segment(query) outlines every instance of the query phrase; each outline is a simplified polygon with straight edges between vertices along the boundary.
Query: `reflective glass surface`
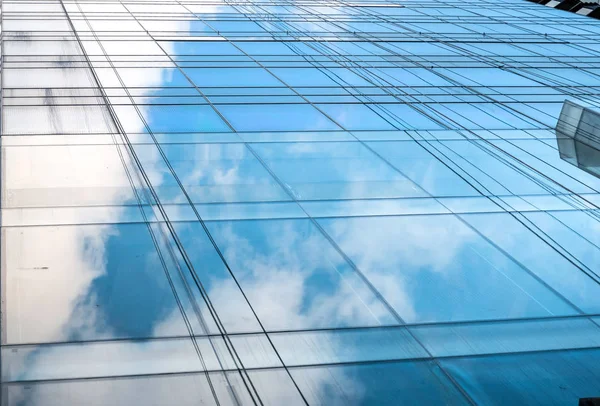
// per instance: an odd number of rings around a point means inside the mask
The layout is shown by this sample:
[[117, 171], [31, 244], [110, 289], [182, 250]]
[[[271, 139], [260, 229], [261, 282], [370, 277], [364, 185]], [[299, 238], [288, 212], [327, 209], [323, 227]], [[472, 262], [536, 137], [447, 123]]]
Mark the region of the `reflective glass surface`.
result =
[[[582, 115], [599, 111], [600, 20], [525, 1], [447, 0], [329, 2], [325, 1], [63, 0], [3, 0], [1, 57], [0, 404], [11, 406], [119, 405], [283, 405], [576, 404], [580, 397], [600, 397], [600, 181], [594, 152], [583, 148], [577, 134], [597, 134], [593, 122]], [[555, 127], [562, 111], [568, 113], [557, 128], [572, 138], [556, 138]]]

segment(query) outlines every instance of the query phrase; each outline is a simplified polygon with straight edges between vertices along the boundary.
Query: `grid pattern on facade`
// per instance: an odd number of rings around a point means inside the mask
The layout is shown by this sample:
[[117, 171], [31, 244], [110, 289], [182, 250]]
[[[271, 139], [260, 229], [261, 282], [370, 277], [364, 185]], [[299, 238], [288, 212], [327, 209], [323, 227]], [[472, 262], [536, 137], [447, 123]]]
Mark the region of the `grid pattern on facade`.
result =
[[2, 405], [183, 405], [500, 404], [569, 403], [600, 394], [600, 179], [560, 159], [554, 128], [566, 98], [592, 109], [600, 107], [600, 21], [520, 0], [498, 1], [167, 1], [2, 0], [2, 252]]

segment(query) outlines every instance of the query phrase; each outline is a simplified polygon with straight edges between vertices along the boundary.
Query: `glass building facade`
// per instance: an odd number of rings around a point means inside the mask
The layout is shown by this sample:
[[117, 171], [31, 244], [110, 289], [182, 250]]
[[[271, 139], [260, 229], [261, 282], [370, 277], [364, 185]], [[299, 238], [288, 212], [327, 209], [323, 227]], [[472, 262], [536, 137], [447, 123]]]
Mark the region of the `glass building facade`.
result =
[[2, 67], [1, 392], [2, 405], [229, 405], [576, 404], [579, 398], [600, 396], [600, 179], [561, 158], [554, 129], [566, 99], [592, 110], [600, 106], [600, 21], [521, 0], [339, 0], [2, 0]]

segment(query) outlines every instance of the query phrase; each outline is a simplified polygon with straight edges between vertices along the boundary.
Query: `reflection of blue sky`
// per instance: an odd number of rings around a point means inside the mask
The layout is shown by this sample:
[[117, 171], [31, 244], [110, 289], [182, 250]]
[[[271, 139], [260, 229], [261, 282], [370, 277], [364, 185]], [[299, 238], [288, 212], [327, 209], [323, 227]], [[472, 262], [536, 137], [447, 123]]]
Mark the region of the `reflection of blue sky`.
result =
[[183, 183], [194, 202], [216, 202], [273, 201], [289, 200], [289, 198], [267, 171], [243, 144], [196, 144], [192, 145], [165, 145], [163, 148], [171, 164]]
[[[543, 142], [536, 140], [517, 140], [507, 141], [493, 140], [494, 146], [498, 147], [555, 180], [574, 193], [591, 193], [600, 190], [600, 179], [576, 167], [561, 159], [555, 148], [553, 148]], [[541, 176], [537, 176], [536, 181], [540, 182], [544, 180]]]
[[200, 88], [207, 87], [261, 87], [265, 86], [272, 87], [280, 87], [284, 85], [267, 71], [259, 66], [248, 68], [184, 68], [185, 72], [195, 85]]
[[219, 109], [235, 128], [239, 131], [309, 131], [332, 130], [340, 130], [339, 126], [330, 120], [309, 104], [294, 104], [284, 105], [266, 104], [264, 105], [225, 105], [219, 106]]
[[578, 259], [598, 276], [597, 264], [600, 264], [600, 224], [593, 218], [589, 218], [594, 214], [580, 211], [559, 211], [555, 212], [544, 212], [528, 213], [525, 215], [546, 233]]
[[576, 306], [586, 312], [594, 313], [600, 310], [600, 285], [571, 263], [558, 252], [534, 235], [531, 231], [509, 214], [498, 213], [477, 215], [471, 214], [462, 216], [465, 220], [502, 249], [508, 252], [518, 261]]
[[[288, 196], [260, 163], [243, 144], [164, 144], [162, 148], [172, 168], [184, 186], [192, 202], [197, 203], [265, 202], [291, 200]], [[162, 202], [187, 202], [172, 173], [158, 153], [154, 145], [136, 145], [136, 150], [144, 167], [152, 174], [151, 180]]]
[[[463, 218], [507, 252], [501, 251], [453, 216], [420, 216], [322, 219], [319, 223], [405, 322], [445, 321], [574, 314], [575, 310], [559, 297], [560, 293], [586, 311], [598, 312], [600, 292], [581, 272], [505, 216], [469, 215]], [[33, 228], [6, 232], [21, 260], [14, 262], [20, 278], [8, 279], [22, 299], [17, 311], [9, 307], [8, 342], [158, 337], [188, 333], [154, 246], [145, 224], [81, 227]], [[252, 308], [268, 330], [391, 325], [399, 323], [377, 295], [310, 220], [208, 222], [208, 227], [249, 302], [249, 305], [199, 223], [176, 223], [175, 228], [228, 333], [261, 331]], [[415, 143], [373, 143], [369, 145], [405, 173], [405, 177], [359, 143], [264, 143], [251, 146], [295, 197], [302, 200], [398, 198], [433, 195], [476, 195], [475, 191]], [[395, 404], [400, 399], [416, 403], [460, 403], [461, 398], [436, 366], [427, 361], [294, 369], [291, 373], [312, 404]], [[162, 146], [167, 158], [195, 204], [279, 201], [291, 199], [245, 145], [239, 144], [175, 144]], [[216, 107], [237, 131], [299, 131], [364, 130], [404, 128], [435, 129], [440, 127], [408, 105], [394, 104], [373, 112], [364, 104], [319, 104], [329, 118], [309, 104], [228, 104]], [[123, 79], [147, 105], [138, 106], [152, 132], [167, 134], [170, 142], [183, 133], [227, 132], [231, 129], [176, 68], [167, 67], [142, 69], [118, 68]], [[242, 69], [184, 68], [185, 73], [202, 90], [218, 86], [280, 87], [299, 86], [369, 85], [349, 69], [331, 68], [329, 77], [316, 70], [273, 69], [273, 75], [254, 65]], [[546, 193], [540, 186], [464, 142], [439, 143], [480, 171], [481, 180], [495, 193]], [[493, 105], [439, 105], [466, 127], [530, 127], [532, 122], [509, 114]], [[163, 202], [186, 203], [183, 194], [154, 145], [135, 145], [151, 183]], [[164, 42], [160, 44], [179, 61], [222, 54], [243, 56], [233, 45], [225, 42]], [[281, 370], [253, 372], [253, 379], [264, 384], [260, 389], [275, 405], [299, 400], [288, 379]], [[362, 360], [388, 355], [384, 352], [368, 351], [360, 334], [353, 338], [331, 337], [327, 348], [317, 342], [313, 351], [332, 357], [349, 353]], [[381, 76], [395, 85], [447, 84], [429, 70], [397, 70]], [[153, 347], [143, 343], [122, 352], [99, 351], [95, 360], [107, 357], [142, 360], [159, 349], [173, 359], [169, 346]], [[102, 170], [80, 176], [115, 178], [122, 190], [104, 194], [101, 204], [116, 205], [135, 202], [130, 194], [122, 193], [123, 171]], [[591, 267], [598, 262], [593, 229], [581, 223], [569, 223], [592, 241], [572, 249], [576, 256]], [[149, 28], [199, 34], [211, 32], [203, 22], [163, 22], [145, 24]], [[294, 54], [288, 46], [276, 43], [242, 42], [235, 44], [247, 52], [266, 55]], [[57, 361], [59, 353], [42, 346], [27, 355], [25, 368], [40, 369]], [[114, 42], [107, 45], [112, 54], [136, 53], [160, 55], [161, 50], [147, 42], [128, 44], [132, 51]], [[120, 105], [116, 111], [130, 133], [146, 132], [134, 108]], [[199, 385], [208, 393], [204, 380], [181, 378], [182, 404], [203, 395], [191, 392]], [[551, 234], [576, 236], [540, 213], [528, 216]], [[385, 45], [427, 54], [450, 52], [439, 45]], [[473, 73], [456, 68], [450, 77], [468, 84], [480, 81], [484, 72]], [[528, 80], [506, 72], [494, 78], [497, 85], [533, 84]], [[217, 30], [248, 30], [248, 24], [222, 22], [214, 25]], [[192, 100], [201, 104], [171, 106], [160, 103], [167, 100]], [[189, 272], [185, 271], [186, 282], [193, 287], [197, 303], [202, 301]], [[153, 390], [144, 385], [134, 386], [152, 393], [167, 393], [158, 383]], [[26, 272], [47, 268], [48, 275], [29, 278]], [[196, 98], [167, 99], [169, 95], [186, 93]], [[525, 270], [521, 264], [550, 284], [550, 289]], [[59, 360], [66, 365], [77, 362], [78, 351], [73, 349], [73, 359]], [[36, 397], [28, 394], [21, 402], [35, 404]], [[114, 221], [123, 220], [122, 213], [113, 208]], [[321, 31], [322, 27], [305, 25], [303, 29]], [[338, 44], [339, 49], [349, 49], [357, 44]], [[269, 381], [277, 375], [281, 388]], [[110, 396], [97, 389], [99, 399]], [[352, 28], [367, 28], [355, 22]], [[54, 243], [44, 248], [40, 241]], [[423, 356], [415, 350], [410, 357]], [[392, 359], [403, 355], [390, 352]]]
[[292, 221], [254, 221], [209, 223], [209, 229], [223, 252], [228, 263], [267, 330], [277, 330], [306, 328], [388, 324], [396, 322], [391, 315], [309, 220]]
[[[112, 337], [149, 337], [154, 335], [156, 326], [170, 316], [176, 309], [175, 299], [166, 279], [155, 248], [151, 241], [146, 225], [113, 225], [104, 246], [104, 273], [92, 281], [87, 294], [80, 298], [74, 308], [74, 314], [89, 312], [95, 308], [97, 321], [95, 328], [106, 334], [102, 329], [109, 330]], [[93, 237], [84, 240], [82, 249], [92, 256], [95, 249]], [[177, 328], [173, 325], [172, 335], [181, 335], [187, 333], [183, 321], [179, 319], [180, 324]], [[89, 338], [79, 336], [80, 330], [73, 330], [68, 337], [68, 341]]]
[[[410, 404], [468, 404], [439, 368], [432, 362], [406, 362], [404, 363], [393, 363], [323, 367], [319, 368], [293, 370], [292, 374], [307, 397], [309, 404], [326, 405], [393, 405], [399, 402]], [[315, 379], [318, 374], [324, 375], [323, 379]]]
[[495, 195], [518, 194], [547, 194], [549, 190], [538, 183], [539, 179], [531, 178], [532, 172], [522, 167], [517, 167], [509, 165], [494, 157], [492, 151], [483, 144], [461, 140], [459, 141], [446, 141], [433, 143], [440, 148], [444, 148], [451, 153], [451, 158], [461, 166], [467, 168], [469, 175], [481, 185], [486, 188], [489, 193]]
[[449, 371], [460, 384], [470, 388], [469, 393], [477, 404], [529, 404], [542, 403], [549, 399], [558, 404], [568, 404], [576, 402], [580, 398], [593, 397], [597, 395], [600, 379], [597, 366], [600, 361], [600, 353], [597, 349], [586, 351], [573, 351], [489, 357], [476, 357], [442, 361], [442, 366]]
[[[325, 229], [365, 274], [405, 321], [409, 322], [467, 320], [536, 316], [555, 314], [573, 314], [572, 309], [508, 258], [452, 216], [437, 215], [433, 216], [416, 216], [319, 220]], [[496, 291], [497, 295], [488, 295], [490, 290]]]
[[399, 142], [369, 143], [369, 146], [387, 160], [409, 178], [414, 181], [433, 196], [471, 196], [480, 194], [464, 180], [428, 152], [420, 145], [415, 142], [409, 141], [407, 142]]
[[[65, 401], [92, 406], [105, 406], [109, 404], [116, 406], [126, 406], [143, 403], [144, 404], [190, 406], [195, 406], [199, 404], [214, 405], [214, 399], [207, 379], [204, 374], [183, 374], [167, 376], [156, 376], [114, 379], [110, 380], [108, 386], [106, 380], [90, 380], [57, 382], [50, 384], [11, 385], [7, 389], [10, 406], [42, 405], [47, 406], [65, 406]], [[221, 404], [234, 404], [232, 399], [227, 394], [227, 383], [222, 374], [212, 374], [211, 381], [219, 392]], [[234, 381], [237, 375], [229, 374], [230, 381]], [[250, 399], [239, 396], [244, 400]]]
[[366, 148], [358, 143], [271, 143], [269, 144], [257, 144], [252, 146], [274, 172], [290, 189], [297, 199], [303, 200], [322, 199], [342, 199], [427, 196], [425, 192], [408, 179], [403, 176]]
[[[18, 229], [6, 236], [12, 246], [21, 245], [21, 253], [29, 255], [29, 264], [21, 264], [31, 269], [16, 269], [9, 266], [9, 287], [7, 325], [8, 343], [46, 342], [158, 337], [187, 335], [187, 330], [145, 225], [141, 224], [116, 225], [41, 227]], [[195, 355], [189, 342], [148, 341], [136, 342], [123, 341], [115, 343], [26, 347], [10, 353], [11, 358], [4, 358], [3, 375], [5, 379], [25, 379], [75, 377], [86, 375], [114, 375], [145, 372], [161, 372], [199, 369], [194, 363]], [[39, 391], [27, 391], [19, 404], [39, 404]], [[9, 258], [10, 264], [18, 264]], [[35, 268], [48, 268], [40, 271]]]
[[169, 106], [160, 105], [158, 106], [147, 106], [144, 112], [144, 116], [150, 129], [155, 133], [167, 132], [172, 133], [199, 132], [229, 132], [229, 128], [212, 108], [208, 105], [185, 105]]

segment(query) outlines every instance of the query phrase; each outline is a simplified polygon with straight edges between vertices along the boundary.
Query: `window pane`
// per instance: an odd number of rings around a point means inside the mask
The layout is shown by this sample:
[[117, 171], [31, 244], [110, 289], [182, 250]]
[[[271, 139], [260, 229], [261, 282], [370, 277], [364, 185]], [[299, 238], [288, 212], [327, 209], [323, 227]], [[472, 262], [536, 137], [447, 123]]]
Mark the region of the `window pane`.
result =
[[[453, 216], [446, 215], [426, 216], [381, 217], [340, 219], [324, 219], [319, 222], [391, 305], [403, 320], [410, 322], [473, 320], [544, 316], [555, 314], [573, 314], [575, 310], [521, 267]], [[491, 289], [499, 294], [489, 295]]]

